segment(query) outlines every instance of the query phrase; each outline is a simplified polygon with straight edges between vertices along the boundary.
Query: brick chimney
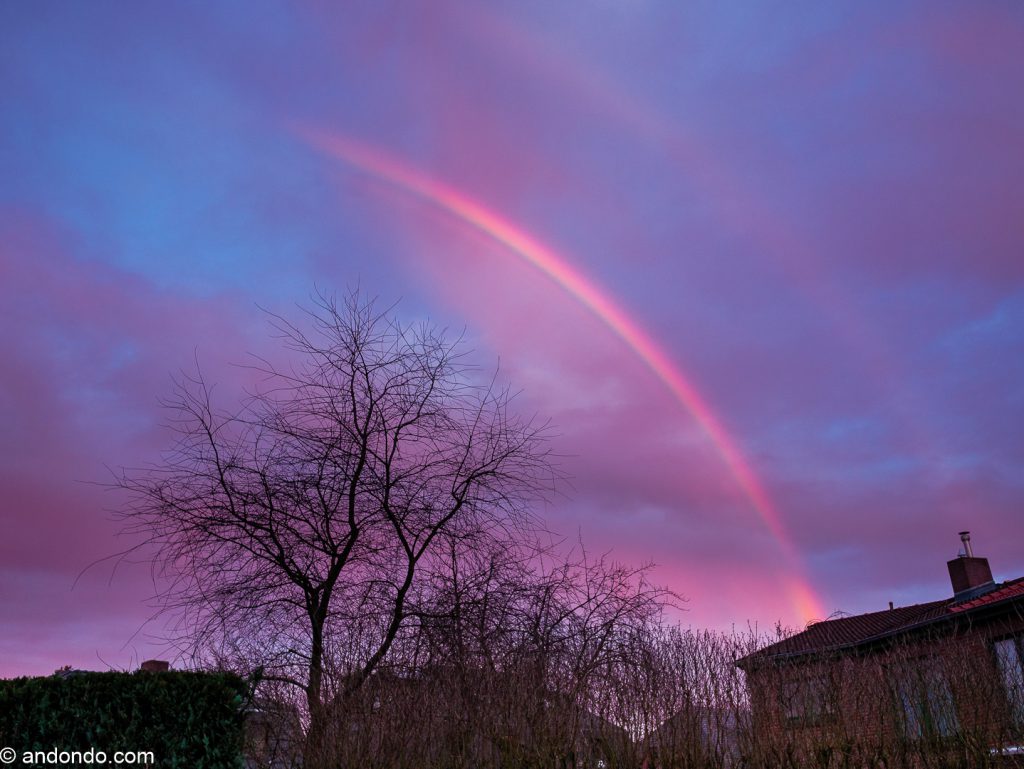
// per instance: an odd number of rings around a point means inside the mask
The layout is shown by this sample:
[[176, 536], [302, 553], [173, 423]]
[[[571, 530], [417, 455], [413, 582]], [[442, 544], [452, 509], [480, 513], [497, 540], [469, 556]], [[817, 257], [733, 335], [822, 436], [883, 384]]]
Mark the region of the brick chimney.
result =
[[995, 585], [988, 559], [974, 556], [971, 544], [969, 531], [964, 531], [959, 533], [965, 550], [955, 559], [948, 561], [947, 565], [955, 600], [965, 600], [984, 593]]
[[148, 672], [152, 673], [165, 672], [169, 671], [169, 662], [160, 660], [148, 660], [141, 663], [140, 668], [140, 672]]

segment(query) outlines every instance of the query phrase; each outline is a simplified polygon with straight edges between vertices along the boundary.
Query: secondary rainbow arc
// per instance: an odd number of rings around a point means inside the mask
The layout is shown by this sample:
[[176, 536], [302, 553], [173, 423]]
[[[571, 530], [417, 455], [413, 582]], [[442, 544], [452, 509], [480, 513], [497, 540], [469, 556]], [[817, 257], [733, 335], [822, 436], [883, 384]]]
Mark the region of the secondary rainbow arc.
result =
[[[431, 178], [373, 147], [336, 133], [329, 133], [304, 126], [295, 126], [295, 131], [314, 148], [357, 169], [427, 201], [480, 231], [543, 273], [589, 310], [626, 344], [696, 421], [708, 437], [738, 485], [784, 553], [795, 564], [800, 564], [796, 549], [765, 489], [722, 424], [700, 393], [647, 332], [593, 282], [552, 249], [522, 229], [455, 188]], [[786, 592], [805, 621], [825, 616], [812, 586], [801, 576], [787, 581]]]

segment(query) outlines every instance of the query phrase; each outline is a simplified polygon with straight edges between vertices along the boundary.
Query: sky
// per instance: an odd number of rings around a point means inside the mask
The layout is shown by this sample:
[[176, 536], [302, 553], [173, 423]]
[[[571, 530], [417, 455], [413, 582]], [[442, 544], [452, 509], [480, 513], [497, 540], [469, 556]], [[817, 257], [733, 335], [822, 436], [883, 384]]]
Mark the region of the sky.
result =
[[0, 675], [45, 674], [64, 664], [90, 669], [123, 668], [159, 653], [146, 564], [97, 562], [129, 546], [113, 517], [123, 500], [103, 488], [112, 468], [155, 462], [170, 440], [160, 403], [175, 373], [201, 363], [226, 399], [245, 382], [236, 365], [252, 354], [276, 354], [263, 308], [293, 316], [315, 291], [361, 290], [389, 303], [403, 320], [429, 320], [463, 334], [475, 357], [519, 389], [518, 408], [552, 419], [562, 471], [572, 479], [540, 512], [553, 530], [630, 564], [654, 563], [653, 578], [684, 596], [683, 625], [719, 629], [784, 626], [950, 596], [945, 561], [957, 555], [961, 529], [971, 529], [976, 554], [989, 557], [997, 580], [1024, 575], [1024, 90], [1024, 6], [1016, 2], [587, 2], [431, 3], [4, 3], [0, 16]]

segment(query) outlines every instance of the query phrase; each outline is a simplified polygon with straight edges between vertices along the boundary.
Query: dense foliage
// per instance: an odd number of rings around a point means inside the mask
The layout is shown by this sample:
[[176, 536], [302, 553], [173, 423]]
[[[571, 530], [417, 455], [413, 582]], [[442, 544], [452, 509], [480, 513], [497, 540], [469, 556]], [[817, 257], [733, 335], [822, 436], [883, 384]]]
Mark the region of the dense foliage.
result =
[[158, 768], [223, 769], [242, 766], [244, 712], [249, 698], [249, 685], [236, 675], [175, 672], [158, 673], [74, 673], [68, 676], [0, 680], [0, 743], [17, 750], [19, 762], [26, 751], [76, 750], [101, 749], [112, 763], [115, 751], [152, 751]]

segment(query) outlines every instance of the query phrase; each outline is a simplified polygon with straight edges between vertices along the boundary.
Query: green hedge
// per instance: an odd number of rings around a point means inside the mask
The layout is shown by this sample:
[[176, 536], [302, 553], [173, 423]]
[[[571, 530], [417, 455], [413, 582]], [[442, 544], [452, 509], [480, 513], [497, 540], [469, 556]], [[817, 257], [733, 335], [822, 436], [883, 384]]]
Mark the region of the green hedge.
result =
[[[16, 749], [18, 758], [11, 766], [26, 766], [21, 759], [26, 751], [104, 751], [108, 766], [113, 766], [115, 751], [152, 751], [156, 760], [154, 766], [170, 769], [237, 769], [242, 766], [244, 713], [249, 697], [249, 685], [235, 675], [171, 671], [163, 673], [77, 673], [67, 677], [0, 679], [0, 746]], [[45, 761], [28, 766], [54, 766]]]

